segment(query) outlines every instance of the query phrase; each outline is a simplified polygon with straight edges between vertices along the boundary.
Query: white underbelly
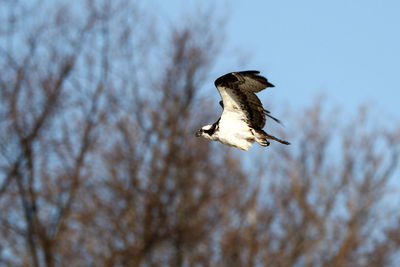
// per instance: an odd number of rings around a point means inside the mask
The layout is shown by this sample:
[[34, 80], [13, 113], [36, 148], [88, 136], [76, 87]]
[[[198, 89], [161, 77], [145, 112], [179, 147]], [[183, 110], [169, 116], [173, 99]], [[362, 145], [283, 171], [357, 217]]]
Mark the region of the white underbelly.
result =
[[244, 121], [235, 119], [225, 118], [221, 118], [219, 125], [219, 139], [222, 143], [240, 148], [246, 150], [252, 145], [255, 140], [250, 128]]

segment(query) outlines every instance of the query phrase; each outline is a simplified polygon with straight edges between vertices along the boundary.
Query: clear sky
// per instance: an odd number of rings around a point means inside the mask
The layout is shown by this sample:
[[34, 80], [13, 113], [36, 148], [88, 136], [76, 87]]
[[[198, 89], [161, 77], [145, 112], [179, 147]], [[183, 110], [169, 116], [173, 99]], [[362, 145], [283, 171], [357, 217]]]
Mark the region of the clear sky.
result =
[[[345, 111], [355, 111], [360, 104], [373, 104], [377, 110], [399, 120], [400, 114], [400, 0], [339, 0], [331, 1], [309, 0], [286, 0], [221, 1], [153, 0], [146, 3], [156, 3], [156, 10], [164, 12], [173, 19], [179, 19], [185, 10], [191, 11], [195, 5], [218, 2], [218, 8], [226, 9], [226, 13], [230, 13], [227, 28], [227, 36], [219, 74], [226, 72], [245, 69], [259, 69], [277, 87], [261, 96], [262, 101], [269, 97], [277, 103], [290, 104], [293, 108], [307, 106], [317, 94], [324, 94], [330, 99], [332, 104], [342, 106]], [[238, 52], [251, 58], [242, 62], [232, 62], [229, 55]]]

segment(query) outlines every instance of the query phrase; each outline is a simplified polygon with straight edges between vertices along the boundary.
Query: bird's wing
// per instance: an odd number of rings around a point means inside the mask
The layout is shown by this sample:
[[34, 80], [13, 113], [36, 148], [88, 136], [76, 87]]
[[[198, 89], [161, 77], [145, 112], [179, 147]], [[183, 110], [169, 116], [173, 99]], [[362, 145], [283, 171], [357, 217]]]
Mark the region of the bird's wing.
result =
[[223, 104], [224, 112], [228, 112], [237, 114], [237, 118], [242, 118], [252, 127], [262, 129], [265, 124], [267, 112], [264, 109], [260, 100], [254, 93], [262, 90], [268, 87], [274, 87], [265, 77], [258, 75], [259, 71], [244, 71], [242, 72], [232, 72], [218, 78], [215, 82], [215, 84], [221, 96]]

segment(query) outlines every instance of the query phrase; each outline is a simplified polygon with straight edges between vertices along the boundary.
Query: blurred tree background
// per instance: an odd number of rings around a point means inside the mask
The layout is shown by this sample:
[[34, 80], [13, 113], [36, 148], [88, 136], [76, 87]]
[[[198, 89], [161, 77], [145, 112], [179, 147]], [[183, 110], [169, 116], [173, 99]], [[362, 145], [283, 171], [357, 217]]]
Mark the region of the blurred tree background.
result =
[[204, 91], [205, 86], [211, 87], [219, 52], [223, 49], [224, 21], [219, 21], [211, 9], [204, 8], [188, 14], [183, 24], [166, 26], [167, 31], [160, 31], [160, 23], [150, 9], [132, 1], [84, 0], [66, 4], [56, 1], [1, 1], [0, 21], [0, 266], [386, 266], [399, 264], [400, 235], [398, 178], [399, 173], [400, 125], [385, 125], [385, 121], [367, 107], [360, 107], [352, 119], [318, 99], [306, 110], [292, 112], [284, 110], [286, 126], [280, 135], [293, 143], [288, 147], [273, 145], [246, 158], [234, 149], [193, 137], [195, 130], [206, 122], [214, 120], [220, 111], [217, 103], [213, 103]]

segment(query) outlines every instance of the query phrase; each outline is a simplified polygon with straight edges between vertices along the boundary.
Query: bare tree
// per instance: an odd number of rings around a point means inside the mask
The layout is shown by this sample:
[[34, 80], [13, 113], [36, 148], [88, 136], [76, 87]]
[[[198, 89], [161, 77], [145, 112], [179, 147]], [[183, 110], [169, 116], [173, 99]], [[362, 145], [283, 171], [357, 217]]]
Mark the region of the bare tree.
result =
[[[291, 150], [283, 149], [269, 156], [267, 163], [262, 164], [260, 172], [262, 181], [251, 201], [247, 200], [241, 213], [242, 223], [238, 225], [232, 225], [222, 247], [227, 258], [222, 258], [221, 264], [232, 265], [229, 257], [233, 257], [238, 266], [253, 266], [258, 264], [270, 266], [384, 266], [391, 264], [394, 256], [393, 250], [382, 248], [392, 239], [391, 248], [396, 247], [393, 235], [399, 213], [395, 204], [398, 200], [398, 191], [393, 188], [392, 184], [399, 169], [400, 138], [399, 129], [390, 129], [378, 123], [370, 124], [372, 116], [366, 108], [362, 108], [354, 120], [350, 120], [348, 126], [340, 122], [336, 111], [328, 114], [323, 108], [323, 104], [316, 102], [314, 106], [306, 111], [303, 117], [296, 117], [298, 125], [292, 139], [293, 145]], [[246, 212], [252, 211], [252, 221], [245, 216]], [[388, 224], [389, 219], [393, 224]]]
[[200, 92], [206, 82], [210, 82], [211, 70], [217, 59], [223, 33], [223, 22], [215, 20], [210, 8], [184, 18], [184, 23], [159, 30], [146, 8], [130, 1], [87, 0], [65, 5], [51, 1], [36, 3], [12, 1], [1, 3], [0, 29], [0, 264], [11, 266], [379, 266], [394, 264], [399, 246], [399, 211], [389, 204], [399, 199], [394, 180], [399, 171], [400, 133], [398, 128], [374, 123], [373, 114], [363, 107], [355, 118], [343, 120], [337, 112], [327, 113], [327, 109], [317, 102], [301, 116], [289, 114], [293, 121], [290, 125], [292, 146], [278, 149], [271, 147], [253, 161], [245, 161], [229, 147], [194, 138], [194, 131], [211, 113], [206, 110], [220, 108]]
[[[63, 259], [60, 249], [68, 243], [60, 242], [71, 229], [70, 219], [79, 203], [77, 199], [80, 189], [92, 172], [92, 167], [90, 162], [97, 152], [96, 142], [107, 120], [107, 90], [111, 90], [109, 82], [112, 48], [120, 44], [138, 45], [129, 41], [131, 26], [121, 27], [111, 33], [110, 29], [120, 25], [126, 14], [133, 14], [134, 8], [123, 1], [106, 1], [98, 2], [88, 1], [84, 3], [76, 2], [69, 6], [58, 5], [54, 6], [50, 3], [4, 3], [7, 13], [1, 18], [4, 26], [2, 30], [1, 65], [1, 115], [3, 119], [1, 123], [1, 166], [2, 170], [0, 189], [1, 220], [5, 254], [1, 259], [7, 264], [14, 265], [52, 266]], [[47, 11], [47, 15], [42, 21], [36, 22], [34, 18]], [[110, 37], [117, 38], [118, 42], [111, 44]], [[89, 10], [86, 12], [77, 12], [77, 10]]]

